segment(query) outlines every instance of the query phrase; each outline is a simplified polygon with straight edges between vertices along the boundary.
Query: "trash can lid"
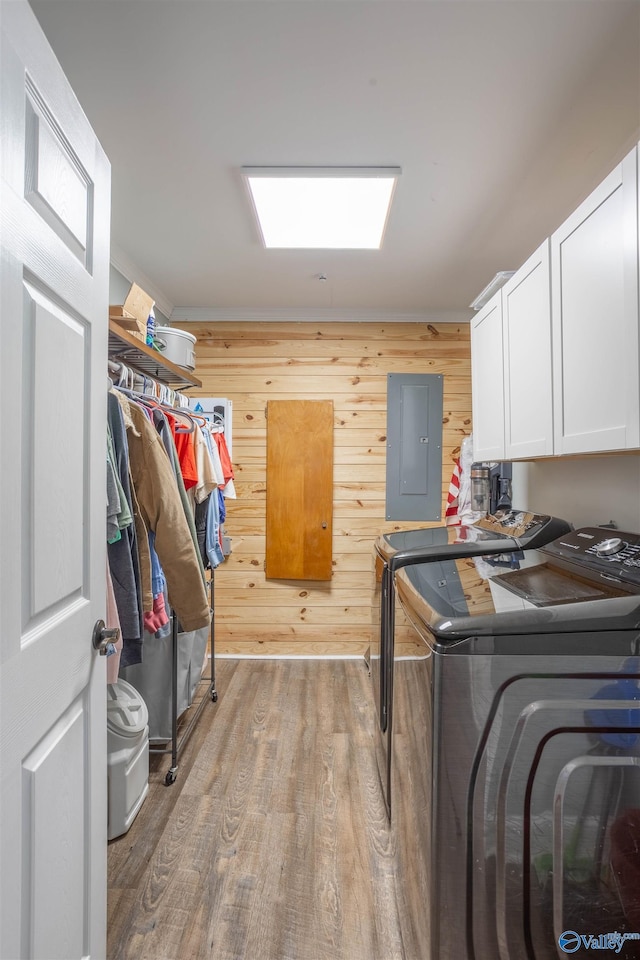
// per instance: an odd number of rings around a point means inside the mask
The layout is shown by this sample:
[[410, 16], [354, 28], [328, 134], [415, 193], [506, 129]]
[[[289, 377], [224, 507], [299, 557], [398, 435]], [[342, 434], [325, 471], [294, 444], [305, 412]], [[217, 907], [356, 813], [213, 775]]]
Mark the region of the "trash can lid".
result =
[[197, 337], [189, 332], [180, 328], [167, 326], [156, 326], [156, 335], [173, 337], [186, 340], [193, 344], [197, 342]]
[[126, 681], [119, 679], [116, 683], [107, 685], [107, 726], [113, 731], [125, 736], [137, 736], [144, 730], [148, 723], [148, 712], [146, 704], [136, 689]]

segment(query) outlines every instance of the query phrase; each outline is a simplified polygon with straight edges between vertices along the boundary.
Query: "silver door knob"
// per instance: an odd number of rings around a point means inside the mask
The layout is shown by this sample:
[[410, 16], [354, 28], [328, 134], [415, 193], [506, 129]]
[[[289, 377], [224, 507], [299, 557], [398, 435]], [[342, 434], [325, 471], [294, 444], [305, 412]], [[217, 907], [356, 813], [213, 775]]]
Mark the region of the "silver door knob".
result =
[[104, 621], [99, 619], [94, 626], [92, 638], [92, 648], [98, 652], [100, 656], [106, 656], [110, 652], [115, 652], [110, 649], [119, 640], [120, 632], [118, 628], [107, 628]]

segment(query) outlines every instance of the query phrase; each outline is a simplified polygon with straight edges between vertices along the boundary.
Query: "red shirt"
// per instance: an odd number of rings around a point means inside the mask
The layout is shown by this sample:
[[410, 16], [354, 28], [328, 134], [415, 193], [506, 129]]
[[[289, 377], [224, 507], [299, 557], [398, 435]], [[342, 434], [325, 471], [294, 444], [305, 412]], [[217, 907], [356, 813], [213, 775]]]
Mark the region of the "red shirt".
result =
[[193, 432], [183, 432], [182, 422], [171, 414], [165, 411], [174, 439], [185, 488], [186, 490], [198, 484], [198, 477], [195, 453]]

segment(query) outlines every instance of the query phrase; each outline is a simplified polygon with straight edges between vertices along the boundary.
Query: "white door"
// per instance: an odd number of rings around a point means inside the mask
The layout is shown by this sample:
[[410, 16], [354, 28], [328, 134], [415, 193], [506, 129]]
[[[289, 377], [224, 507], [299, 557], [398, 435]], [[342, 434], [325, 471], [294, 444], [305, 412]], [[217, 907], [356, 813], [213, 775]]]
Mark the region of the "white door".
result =
[[548, 456], [553, 454], [553, 422], [550, 261], [549, 240], [545, 241], [502, 287], [505, 385], [505, 459]]
[[638, 311], [638, 244], [637, 153], [635, 148], [551, 237], [555, 454], [568, 454], [633, 449], [640, 447], [640, 357]]
[[502, 292], [498, 291], [471, 321], [472, 394], [473, 434], [473, 461], [501, 461], [505, 455], [505, 417], [502, 312]]
[[0, 663], [1, 675], [0, 808], [1, 958], [99, 958], [106, 953], [106, 661], [91, 650], [93, 623], [105, 614], [105, 447], [107, 324], [109, 267], [110, 167], [26, 1], [2, 2], [1, 97], [2, 194], [1, 199], [0, 461]]

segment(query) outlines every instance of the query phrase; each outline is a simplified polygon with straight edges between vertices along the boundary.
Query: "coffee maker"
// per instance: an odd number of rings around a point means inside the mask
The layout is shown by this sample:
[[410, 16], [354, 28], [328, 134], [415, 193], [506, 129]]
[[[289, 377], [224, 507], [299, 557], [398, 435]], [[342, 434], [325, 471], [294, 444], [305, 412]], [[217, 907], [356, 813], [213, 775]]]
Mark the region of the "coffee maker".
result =
[[477, 513], [494, 515], [499, 511], [512, 509], [512, 464], [508, 462], [476, 462], [471, 465], [470, 477], [471, 485], [471, 506], [473, 511]]

